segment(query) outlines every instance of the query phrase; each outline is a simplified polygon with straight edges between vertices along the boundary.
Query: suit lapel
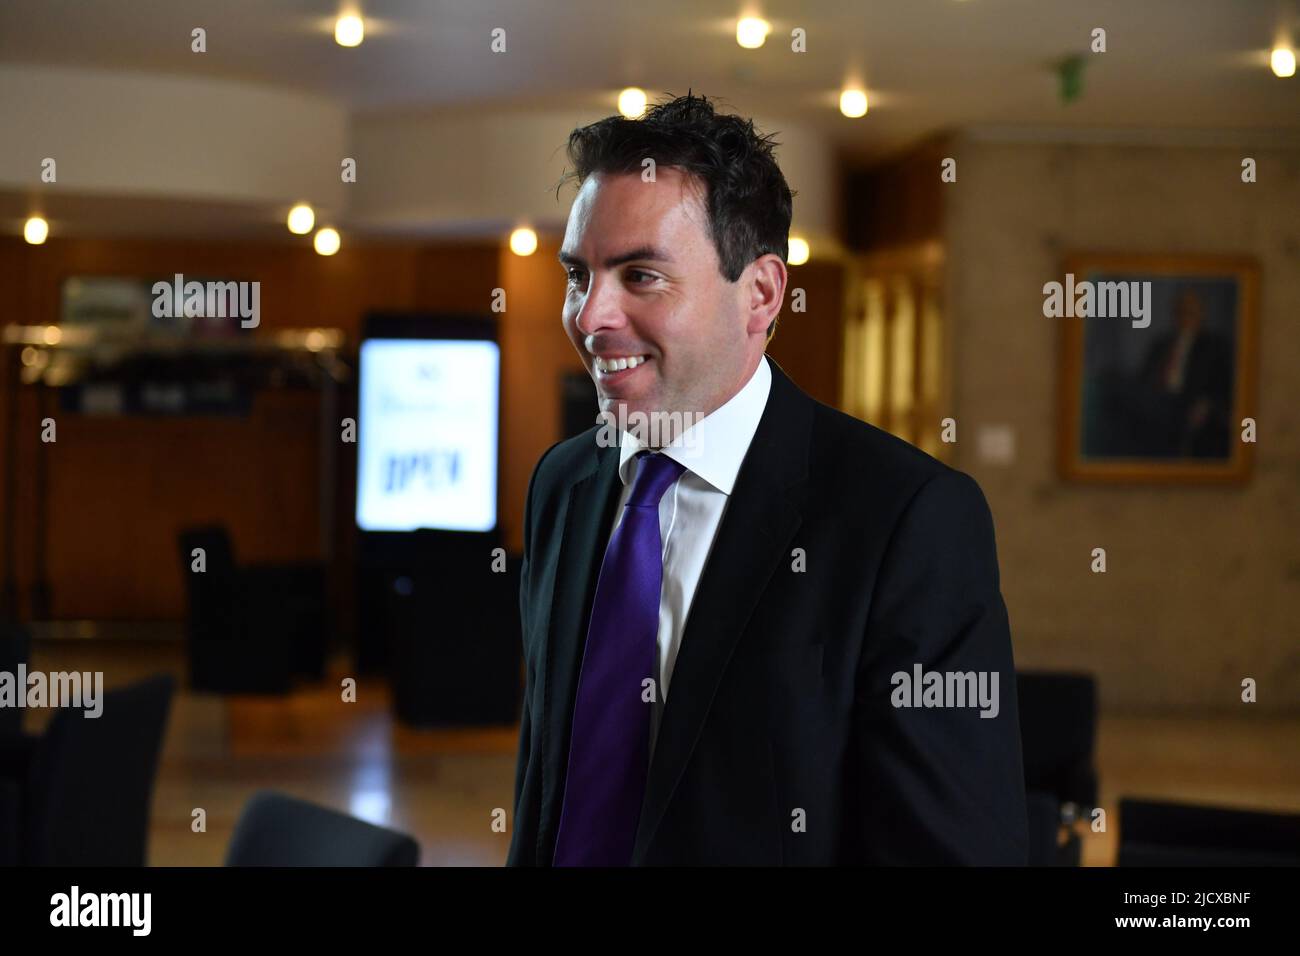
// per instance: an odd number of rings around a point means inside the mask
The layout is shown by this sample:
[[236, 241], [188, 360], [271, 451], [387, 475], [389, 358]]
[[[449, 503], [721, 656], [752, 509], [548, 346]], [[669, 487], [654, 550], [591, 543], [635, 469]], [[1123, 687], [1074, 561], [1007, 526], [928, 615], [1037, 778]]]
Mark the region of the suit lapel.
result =
[[538, 836], [538, 863], [549, 866], [559, 823], [568, 753], [568, 742], [579, 674], [594, 594], [621, 485], [618, 478], [618, 447], [595, 447], [591, 469], [571, 485], [566, 511], [564, 532], [560, 548], [550, 623], [546, 631], [543, 719], [544, 728], [541, 812]]
[[807, 476], [812, 403], [772, 361], [772, 383], [767, 404], [743, 463], [692, 602], [654, 752], [632, 860], [634, 865], [642, 861], [694, 748], [721, 677], [759, 599], [774, 571], [790, 557], [789, 544], [801, 522], [800, 509], [791, 496], [791, 488]]

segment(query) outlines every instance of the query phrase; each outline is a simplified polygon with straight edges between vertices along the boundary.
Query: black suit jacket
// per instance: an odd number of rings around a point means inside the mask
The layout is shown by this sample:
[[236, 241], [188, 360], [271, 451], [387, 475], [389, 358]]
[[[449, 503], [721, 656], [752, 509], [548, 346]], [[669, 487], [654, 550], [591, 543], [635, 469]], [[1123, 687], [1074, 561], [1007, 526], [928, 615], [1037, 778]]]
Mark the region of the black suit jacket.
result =
[[[651, 764], [632, 865], [1024, 864], [1027, 857], [1027, 826], [1012, 651], [998, 576], [991, 515], [976, 482], [886, 433], [812, 400], [774, 364], [769, 400], [740, 471], [687, 618]], [[598, 447], [595, 429], [550, 448], [534, 470], [526, 508], [521, 604], [526, 679], [508, 865], [550, 865], [563, 799], [574, 701], [594, 591], [620, 488], [617, 449]], [[980, 717], [978, 708], [897, 708], [891, 702], [896, 671], [912, 674], [917, 663], [927, 671], [998, 672], [1001, 710], [996, 718]]]

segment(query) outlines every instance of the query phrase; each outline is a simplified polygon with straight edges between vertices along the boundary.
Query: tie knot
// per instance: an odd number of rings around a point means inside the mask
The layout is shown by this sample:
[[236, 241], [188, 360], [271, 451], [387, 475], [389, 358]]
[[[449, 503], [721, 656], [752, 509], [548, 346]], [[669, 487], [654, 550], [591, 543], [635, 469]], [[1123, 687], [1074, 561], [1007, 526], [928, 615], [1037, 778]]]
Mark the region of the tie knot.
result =
[[629, 498], [626, 504], [633, 507], [657, 507], [664, 493], [685, 470], [685, 466], [664, 454], [643, 452], [638, 454], [638, 467]]

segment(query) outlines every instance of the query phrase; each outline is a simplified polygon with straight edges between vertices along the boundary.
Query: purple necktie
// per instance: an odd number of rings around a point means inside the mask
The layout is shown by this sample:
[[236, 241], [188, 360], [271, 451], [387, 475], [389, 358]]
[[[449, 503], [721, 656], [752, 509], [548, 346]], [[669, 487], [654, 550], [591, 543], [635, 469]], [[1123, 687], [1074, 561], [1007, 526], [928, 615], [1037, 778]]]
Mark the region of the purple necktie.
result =
[[554, 859], [555, 866], [628, 866], [631, 858], [648, 773], [651, 702], [643, 700], [643, 681], [656, 675], [657, 638], [663, 567], [658, 508], [662, 496], [686, 468], [666, 455], [642, 452], [622, 520], [609, 541], [598, 580], [576, 697], [566, 785]]

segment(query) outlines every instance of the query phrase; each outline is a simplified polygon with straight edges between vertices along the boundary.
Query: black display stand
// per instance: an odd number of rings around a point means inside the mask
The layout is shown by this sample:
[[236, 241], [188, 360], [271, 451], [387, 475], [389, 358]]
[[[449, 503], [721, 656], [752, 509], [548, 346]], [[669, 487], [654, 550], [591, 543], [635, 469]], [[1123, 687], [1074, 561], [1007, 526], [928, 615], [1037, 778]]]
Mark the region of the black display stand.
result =
[[492, 553], [500, 544], [495, 535], [470, 536], [484, 541], [460, 540], [432, 534], [423, 542], [422, 559], [409, 573], [386, 575], [391, 656], [390, 676], [396, 714], [403, 723], [414, 726], [508, 725], [518, 720], [521, 648], [518, 602], [520, 556]]
[[[409, 532], [358, 532], [358, 618], [357, 669], [363, 673], [387, 673], [393, 690], [395, 711], [400, 721], [416, 727], [513, 724], [519, 718], [521, 645], [518, 607], [519, 557], [505, 554], [500, 528], [485, 533], [424, 530]], [[366, 316], [362, 338], [464, 339], [497, 340], [496, 325], [491, 317], [456, 315], [377, 313]]]

